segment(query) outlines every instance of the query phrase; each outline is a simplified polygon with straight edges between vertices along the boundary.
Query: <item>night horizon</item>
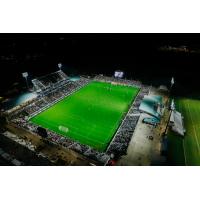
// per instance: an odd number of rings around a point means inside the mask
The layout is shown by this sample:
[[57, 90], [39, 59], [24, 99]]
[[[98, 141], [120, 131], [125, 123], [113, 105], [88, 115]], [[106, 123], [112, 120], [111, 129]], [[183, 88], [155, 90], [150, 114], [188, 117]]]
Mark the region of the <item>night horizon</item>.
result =
[[[11, 77], [7, 80], [7, 84], [0, 91], [4, 91], [15, 82], [24, 83], [21, 77], [21, 73], [25, 71], [29, 72], [30, 77], [38, 77], [57, 70], [57, 65], [60, 61], [64, 65], [63, 70], [69, 74], [105, 74], [112, 75], [115, 70], [119, 69], [124, 71], [127, 78], [144, 79], [148, 79], [153, 82], [156, 79], [170, 79], [173, 75], [179, 83], [185, 85], [194, 83], [189, 81], [185, 84], [186, 79], [190, 80], [197, 75], [199, 62], [200, 35], [196, 34], [2, 34], [0, 37], [0, 58], [1, 70], [0, 79], [2, 84], [4, 77]], [[162, 49], [164, 47], [173, 47], [177, 49], [173, 50]], [[185, 52], [178, 49], [187, 47], [187, 51]]]

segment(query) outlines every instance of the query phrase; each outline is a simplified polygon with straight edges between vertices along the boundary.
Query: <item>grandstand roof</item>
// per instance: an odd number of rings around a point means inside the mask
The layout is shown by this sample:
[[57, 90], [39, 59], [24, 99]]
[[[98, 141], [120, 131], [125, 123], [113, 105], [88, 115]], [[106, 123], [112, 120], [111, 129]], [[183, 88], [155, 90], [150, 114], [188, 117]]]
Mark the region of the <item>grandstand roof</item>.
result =
[[169, 91], [167, 87], [168, 86], [162, 85], [160, 85], [159, 88], [159, 90], [168, 92]]
[[149, 96], [144, 96], [144, 97], [139, 108], [140, 110], [157, 118], [160, 119], [161, 116], [160, 109], [158, 109], [162, 103], [162, 98], [161, 96], [153, 95], [147, 95]]
[[145, 96], [145, 98], [149, 98], [156, 102], [157, 103], [162, 104], [163, 103], [163, 99], [162, 96], [156, 95], [148, 95], [150, 96]]
[[58, 70], [60, 71], [53, 72], [49, 74], [36, 78], [37, 80], [49, 82], [55, 83], [59, 80], [63, 78], [63, 77], [60, 76], [60, 72], [62, 71]]
[[69, 79], [72, 81], [76, 81], [80, 79], [81, 78], [77, 76], [75, 77], [70, 77]]
[[68, 79], [67, 75], [61, 70], [54, 72], [41, 77], [36, 78], [32, 80], [32, 82], [34, 86], [35, 90], [44, 90], [51, 87], [53, 85], [55, 85], [62, 81], [66, 80], [67, 79]]
[[2, 104], [5, 110], [8, 110], [20, 105], [28, 101], [32, 100], [32, 99], [37, 97], [37, 94], [33, 92], [26, 92], [24, 93], [23, 93], [7, 101]]

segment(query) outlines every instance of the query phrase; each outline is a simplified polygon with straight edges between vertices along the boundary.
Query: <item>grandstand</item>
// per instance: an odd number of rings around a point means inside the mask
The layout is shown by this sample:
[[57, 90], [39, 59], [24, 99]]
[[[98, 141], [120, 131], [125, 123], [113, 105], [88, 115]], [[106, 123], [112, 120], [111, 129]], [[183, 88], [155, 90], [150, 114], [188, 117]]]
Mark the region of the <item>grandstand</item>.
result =
[[[46, 129], [48, 139], [67, 148], [75, 151], [89, 158], [97, 161], [101, 163], [105, 163], [110, 159], [110, 155], [121, 155], [126, 154], [126, 150], [133, 134], [140, 115], [139, 106], [141, 101], [146, 94], [148, 94], [148, 88], [142, 86], [141, 82], [120, 79], [109, 77], [97, 76], [92, 79], [81, 77], [75, 80], [70, 80], [70, 78], [61, 71], [57, 71], [46, 76], [40, 77], [32, 80], [37, 96], [34, 100], [29, 103], [10, 113], [8, 117], [9, 121], [21, 128], [29, 131], [34, 134], [38, 134], [37, 131], [40, 126]], [[68, 114], [64, 114], [63, 110], [70, 110], [70, 106], [74, 108]], [[60, 109], [60, 119], [58, 116], [58, 109]], [[55, 128], [57, 122], [62, 123]], [[51, 118], [58, 121], [51, 121]], [[84, 134], [89, 135], [84, 138]], [[73, 121], [74, 125], [70, 126]], [[97, 135], [104, 134], [100, 137]], [[77, 129], [79, 133], [77, 136]], [[87, 114], [89, 118], [87, 120]]]
[[173, 131], [178, 134], [182, 136], [184, 136], [185, 132], [184, 126], [183, 123], [183, 117], [181, 113], [175, 110], [173, 110], [170, 117], [170, 125], [172, 129], [172, 131]]
[[[171, 163], [190, 165], [199, 165], [199, 133], [198, 135], [199, 126], [196, 125], [199, 120], [198, 116], [199, 102], [191, 99], [178, 99], [172, 100], [169, 106], [169, 95], [164, 87], [158, 89], [150, 87], [134, 80], [129, 80], [99, 75], [91, 77], [69, 77], [60, 70], [47, 75], [32, 80], [34, 91], [25, 98], [20, 97], [20, 101], [12, 107], [4, 107], [3, 113], [6, 117], [6, 121], [9, 127], [14, 127], [14, 130], [24, 131], [34, 136], [39, 136], [40, 141], [42, 136], [46, 144], [52, 144], [70, 151], [82, 156], [86, 160], [96, 164], [107, 165], [114, 163], [125, 165], [147, 165], [157, 163], [166, 164], [166, 159]], [[30, 142], [23, 138], [16, 137], [19, 144], [26, 144], [26, 146], [31, 147]], [[10, 138], [14, 138], [13, 132], [9, 133], [5, 131], [3, 135]], [[31, 151], [38, 153], [35, 147]], [[42, 135], [40, 130], [45, 131]], [[41, 154], [44, 158], [46, 154]], [[195, 152], [191, 147], [194, 146]]]
[[32, 80], [33, 85], [35, 90], [39, 92], [43, 90], [46, 90], [50, 88], [50, 87], [54, 87], [64, 81], [68, 78], [66, 74], [61, 70], [58, 71], [53, 73], [52, 73], [48, 75], [37, 78]]
[[176, 105], [175, 107], [174, 99], [172, 99], [170, 106], [171, 112], [169, 124], [173, 132], [177, 133], [179, 135], [184, 136], [186, 130], [184, 128], [183, 121], [183, 117], [181, 113], [176, 110]]
[[[70, 98], [65, 98], [61, 101], [48, 109], [47, 111], [43, 112], [35, 117], [30, 119], [32, 122], [41, 125], [65, 136], [69, 136], [76, 140], [93, 147], [98, 150], [104, 151], [110, 139], [117, 128], [122, 116], [127, 109], [129, 104], [137, 93], [138, 91], [137, 89], [123, 86], [114, 86], [107, 83], [92, 82], [80, 90], [70, 95]], [[61, 125], [68, 128], [70, 130], [68, 132], [62, 131], [58, 128], [59, 124], [57, 123], [61, 123]], [[126, 96], [122, 95], [122, 92], [126, 92]], [[83, 137], [87, 133], [87, 138]], [[57, 128], [54, 126], [58, 124]], [[64, 108], [65, 112], [62, 112]], [[56, 113], [56, 119], [54, 117]]]

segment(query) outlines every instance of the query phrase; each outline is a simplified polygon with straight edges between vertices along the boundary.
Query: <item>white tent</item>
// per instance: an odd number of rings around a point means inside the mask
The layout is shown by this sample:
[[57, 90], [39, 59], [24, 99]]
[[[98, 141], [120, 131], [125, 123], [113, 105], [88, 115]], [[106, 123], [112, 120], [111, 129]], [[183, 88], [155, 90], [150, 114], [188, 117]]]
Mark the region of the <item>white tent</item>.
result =
[[183, 124], [183, 118], [180, 112], [178, 112], [174, 110], [175, 111], [172, 111], [170, 119], [170, 123], [172, 127], [172, 130], [178, 134], [182, 136], [184, 136], [185, 130]]

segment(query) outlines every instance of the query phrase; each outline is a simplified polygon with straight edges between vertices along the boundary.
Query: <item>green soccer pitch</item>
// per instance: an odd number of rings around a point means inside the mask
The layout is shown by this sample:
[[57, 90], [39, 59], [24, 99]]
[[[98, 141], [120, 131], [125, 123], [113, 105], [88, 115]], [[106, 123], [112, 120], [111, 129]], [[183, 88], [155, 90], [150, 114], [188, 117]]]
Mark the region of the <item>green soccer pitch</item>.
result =
[[88, 145], [100, 151], [105, 151], [110, 142], [119, 126], [125, 114], [128, 110], [132, 102], [135, 98], [139, 91], [139, 88], [129, 87], [130, 86], [114, 85], [109, 83], [101, 82], [97, 82], [95, 81], [90, 83], [76, 92], [62, 100], [48, 109], [34, 117], [29, 120], [36, 124], [53, 131], [61, 135], [66, 136], [83, 144]]
[[188, 165], [193, 166], [200, 165], [200, 100], [191, 99], [187, 98], [180, 98], [176, 99], [176, 109], [182, 113], [184, 117], [183, 122], [184, 120], [184, 126], [186, 130], [186, 132], [184, 138], [178, 136], [171, 132], [169, 132], [169, 159], [172, 165]]

